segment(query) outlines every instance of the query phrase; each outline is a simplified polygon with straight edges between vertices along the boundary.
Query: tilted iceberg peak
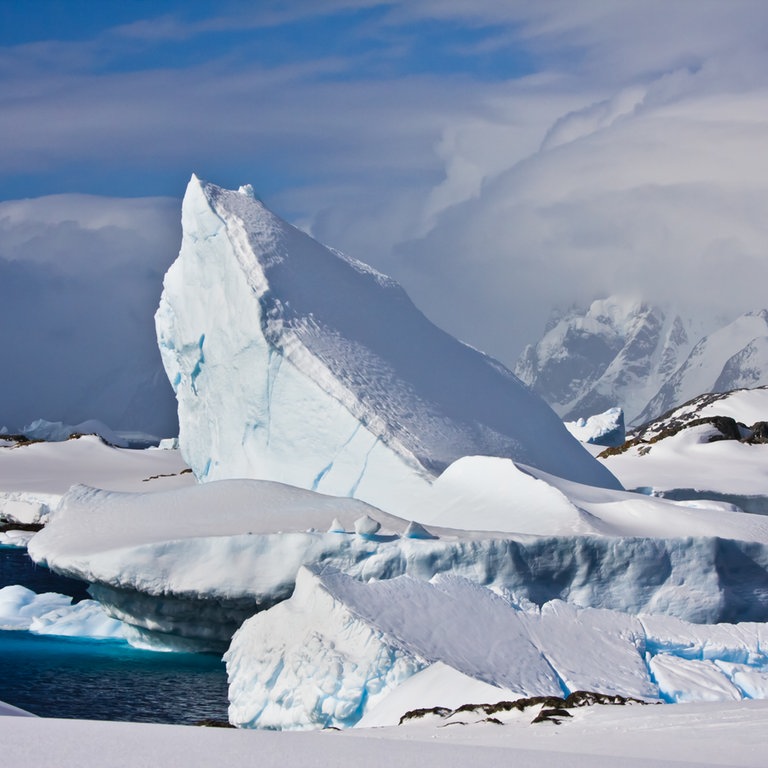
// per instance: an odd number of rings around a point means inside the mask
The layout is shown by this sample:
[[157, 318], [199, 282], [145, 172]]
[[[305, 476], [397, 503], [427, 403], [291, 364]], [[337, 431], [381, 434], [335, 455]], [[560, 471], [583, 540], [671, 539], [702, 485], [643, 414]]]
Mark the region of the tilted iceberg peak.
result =
[[179, 256], [167, 273], [155, 324], [164, 365], [178, 397], [181, 451], [200, 480], [246, 477], [270, 479], [341, 496], [353, 496], [389, 509], [424, 489], [452, 462], [465, 455], [500, 455], [585, 484], [618, 487], [617, 481], [573, 440], [551, 409], [498, 362], [460, 342], [435, 326], [415, 307], [399, 284], [368, 266], [326, 247], [267, 210], [247, 186], [233, 192], [191, 177], [182, 208], [183, 239]]

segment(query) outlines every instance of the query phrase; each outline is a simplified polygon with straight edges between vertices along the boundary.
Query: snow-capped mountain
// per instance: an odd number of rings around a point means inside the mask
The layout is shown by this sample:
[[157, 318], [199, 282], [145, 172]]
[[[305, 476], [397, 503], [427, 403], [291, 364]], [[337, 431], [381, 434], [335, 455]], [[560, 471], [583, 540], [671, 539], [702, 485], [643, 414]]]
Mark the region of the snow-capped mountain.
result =
[[453, 338], [428, 321], [396, 282], [358, 261], [327, 248], [268, 211], [247, 187], [230, 192], [192, 177], [182, 207], [183, 240], [179, 257], [167, 273], [156, 323], [161, 356], [178, 398], [181, 452], [200, 480], [246, 477], [275, 480], [326, 493], [359, 498], [386, 509], [429, 488], [434, 478], [454, 460], [467, 455], [504, 456], [572, 480], [616, 488], [615, 479], [577, 444], [551, 409], [498, 362]]
[[531, 389], [539, 394], [565, 419], [572, 420], [593, 415], [617, 406], [622, 407], [627, 421], [631, 423], [659, 388], [684, 360], [691, 347], [690, 326], [678, 316], [636, 299], [613, 297], [593, 302], [586, 311], [573, 309], [550, 322], [541, 341], [524, 349], [514, 371]]
[[661, 387], [640, 414], [637, 421], [641, 423], [656, 417], [677, 405], [685, 402], [703, 393], [712, 392], [723, 392], [746, 386], [756, 386], [768, 383], [768, 311], [763, 311], [744, 314], [725, 326], [703, 338], [694, 346], [684, 363]]
[[702, 393], [723, 391], [768, 383], [768, 312], [747, 313], [702, 338], [696, 324], [680, 315], [642, 301], [612, 297], [593, 302], [587, 310], [573, 309], [550, 322], [541, 341], [524, 349], [515, 369], [516, 374], [568, 421], [588, 417], [614, 407], [623, 407], [628, 424], [641, 424]]

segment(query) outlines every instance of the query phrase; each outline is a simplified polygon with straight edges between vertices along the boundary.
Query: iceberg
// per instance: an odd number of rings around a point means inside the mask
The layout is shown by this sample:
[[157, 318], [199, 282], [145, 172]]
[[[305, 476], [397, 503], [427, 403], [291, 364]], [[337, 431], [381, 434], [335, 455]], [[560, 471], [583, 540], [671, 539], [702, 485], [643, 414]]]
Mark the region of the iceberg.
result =
[[94, 600], [84, 600], [74, 604], [71, 597], [56, 593], [48, 593], [38, 594], [20, 585], [10, 585], [0, 589], [0, 630], [27, 630], [34, 634], [84, 637], [106, 639], [125, 639], [127, 628], [123, 623], [107, 615], [101, 605]]
[[[467, 697], [479, 694], [493, 697], [486, 704], [538, 696], [563, 697], [582, 691], [643, 701], [727, 701], [763, 695], [768, 664], [765, 648], [767, 625], [751, 623], [701, 626], [662, 616], [631, 616], [611, 610], [575, 607], [554, 599], [540, 607], [454, 576], [438, 576], [428, 582], [407, 577], [364, 583], [329, 569], [301, 569], [292, 599], [246, 621], [234, 636], [225, 657], [230, 683], [230, 721], [242, 728], [299, 729], [397, 723], [400, 716], [426, 697], [425, 686], [434, 683], [447, 690], [448, 700], [434, 701], [433, 706], [454, 707], [462, 689]], [[392, 701], [400, 701], [407, 708], [397, 711]], [[482, 703], [466, 697], [462, 704]], [[732, 662], [733, 655], [740, 656], [742, 664]], [[408, 697], [399, 692], [407, 686]]]
[[396, 282], [356, 260], [324, 246], [269, 212], [247, 187], [233, 192], [191, 177], [182, 206], [183, 238], [179, 256], [167, 272], [155, 320], [162, 360], [177, 397], [180, 423], [179, 446], [199, 481], [244, 477], [273, 480], [338, 496], [353, 496], [390, 511], [402, 510], [404, 501], [417, 498], [450, 463], [465, 455], [505, 456], [568, 479], [599, 486], [620, 488], [614, 477], [579, 446], [548, 406], [498, 362], [444, 333], [423, 316]]
[[[91, 593], [110, 613], [145, 634], [145, 641], [175, 645], [180, 642], [221, 649], [244, 620], [291, 597], [301, 567], [332, 567], [363, 582], [406, 575], [426, 581], [438, 574], [457, 574], [479, 584], [513, 591], [539, 606], [555, 598], [585, 607], [666, 614], [697, 622], [768, 620], [768, 518], [709, 509], [695, 510], [669, 501], [575, 484], [562, 485], [567, 494], [545, 479], [532, 477], [504, 458], [468, 457], [466, 471], [454, 472], [446, 489], [436, 481], [433, 520], [409, 521], [386, 513], [356, 499], [333, 497], [271, 481], [225, 480], [171, 490], [142, 493], [120, 493], [79, 486], [70, 489], [44, 529], [32, 538], [27, 549], [32, 559], [60, 573], [89, 582]], [[486, 465], [498, 488], [484, 486], [485, 475], [471, 468]], [[451, 520], [472, 519], [476, 530], [451, 528]], [[460, 481], [479, 492], [460, 496]], [[549, 503], [553, 515], [536, 514]]]
[[625, 442], [626, 436], [623, 409], [614, 406], [603, 413], [594, 415], [587, 418], [580, 418], [572, 422], [565, 422], [565, 426], [572, 435], [581, 442], [610, 447], [619, 446]]

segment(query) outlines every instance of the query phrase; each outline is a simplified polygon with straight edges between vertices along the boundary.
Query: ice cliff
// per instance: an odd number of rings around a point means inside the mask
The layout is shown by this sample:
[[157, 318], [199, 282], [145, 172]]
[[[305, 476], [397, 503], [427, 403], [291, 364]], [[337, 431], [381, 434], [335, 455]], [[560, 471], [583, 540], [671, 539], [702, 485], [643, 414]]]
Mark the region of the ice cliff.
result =
[[200, 481], [242, 477], [269, 479], [340, 496], [353, 496], [387, 509], [402, 508], [402, 499], [417, 497], [446, 466], [463, 455], [481, 454], [508, 457], [572, 480], [605, 487], [619, 487], [615, 479], [574, 441], [552, 411], [501, 364], [442, 332], [420, 313], [397, 283], [364, 264], [325, 247], [267, 210], [247, 187], [231, 192], [191, 177], [182, 208], [183, 239], [179, 256], [166, 275], [156, 325], [162, 359], [178, 400], [181, 451]]

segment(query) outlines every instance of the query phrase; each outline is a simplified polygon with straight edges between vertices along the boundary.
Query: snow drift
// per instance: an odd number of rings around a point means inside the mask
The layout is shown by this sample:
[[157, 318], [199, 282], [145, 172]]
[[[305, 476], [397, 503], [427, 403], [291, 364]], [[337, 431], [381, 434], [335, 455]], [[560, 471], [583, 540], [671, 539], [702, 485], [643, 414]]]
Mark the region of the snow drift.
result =
[[416, 308], [398, 284], [364, 264], [321, 245], [268, 211], [247, 188], [228, 191], [191, 177], [182, 208], [183, 239], [179, 257], [168, 271], [155, 321], [162, 358], [178, 400], [181, 452], [200, 480], [248, 477], [274, 480], [341, 496], [354, 496], [390, 510], [430, 485], [434, 477], [460, 456], [478, 454], [505, 456], [579, 482], [617, 488], [619, 483], [574, 441], [552, 411], [501, 364], [461, 343], [431, 324]]

